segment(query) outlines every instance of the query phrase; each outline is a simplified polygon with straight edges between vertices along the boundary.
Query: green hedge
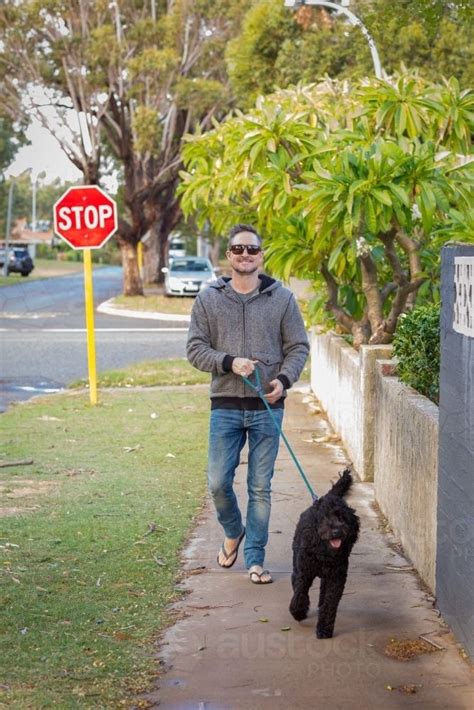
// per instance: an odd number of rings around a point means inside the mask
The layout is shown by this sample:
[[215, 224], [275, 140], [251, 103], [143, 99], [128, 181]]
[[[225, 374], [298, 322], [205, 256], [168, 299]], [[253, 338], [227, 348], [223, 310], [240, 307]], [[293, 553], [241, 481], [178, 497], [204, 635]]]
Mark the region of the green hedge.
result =
[[[62, 242], [52, 247], [48, 244], [39, 244], [36, 248], [36, 257], [54, 260], [60, 258], [69, 262], [79, 262], [83, 260], [83, 250], [74, 250], [66, 244]], [[114, 265], [122, 265], [120, 250], [114, 239], [110, 239], [103, 248], [92, 250], [92, 259], [93, 263], [109, 264]], [[61, 257], [57, 257], [60, 253]]]
[[403, 315], [399, 320], [393, 342], [394, 353], [398, 359], [397, 374], [402, 381], [430, 399], [437, 404], [439, 400], [440, 341], [440, 304], [430, 304], [424, 306], [420, 306]]

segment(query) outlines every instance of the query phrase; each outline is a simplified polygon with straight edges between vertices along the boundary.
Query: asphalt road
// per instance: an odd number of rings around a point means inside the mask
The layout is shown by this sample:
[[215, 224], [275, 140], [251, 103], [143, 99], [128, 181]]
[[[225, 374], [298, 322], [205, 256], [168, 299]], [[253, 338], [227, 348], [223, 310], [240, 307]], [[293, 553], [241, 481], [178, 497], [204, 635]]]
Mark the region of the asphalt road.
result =
[[[73, 380], [88, 377], [83, 275], [78, 274], [15, 284], [0, 289], [0, 411], [4, 411], [11, 402], [27, 399], [38, 394], [61, 390]], [[97, 372], [124, 367], [143, 360], [185, 356], [186, 324], [181, 322], [150, 320], [107, 315], [95, 312], [95, 329]], [[94, 300], [96, 305], [122, 292], [122, 269], [118, 267], [104, 267], [94, 270]]]

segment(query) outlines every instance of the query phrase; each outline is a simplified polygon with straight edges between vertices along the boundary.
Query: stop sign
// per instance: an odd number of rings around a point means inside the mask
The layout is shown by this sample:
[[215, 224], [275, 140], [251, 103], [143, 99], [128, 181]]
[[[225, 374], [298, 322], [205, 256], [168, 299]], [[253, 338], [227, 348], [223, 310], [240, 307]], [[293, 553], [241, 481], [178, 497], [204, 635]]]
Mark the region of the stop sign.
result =
[[73, 249], [94, 248], [101, 248], [117, 229], [117, 213], [115, 201], [111, 198], [97, 186], [70, 187], [54, 205], [54, 232], [67, 242]]

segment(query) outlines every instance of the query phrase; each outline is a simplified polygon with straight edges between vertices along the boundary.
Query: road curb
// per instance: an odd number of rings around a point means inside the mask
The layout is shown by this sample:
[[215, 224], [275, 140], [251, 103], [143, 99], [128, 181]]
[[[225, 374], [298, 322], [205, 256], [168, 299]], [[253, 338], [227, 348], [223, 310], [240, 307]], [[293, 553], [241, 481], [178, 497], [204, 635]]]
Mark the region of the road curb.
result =
[[113, 302], [115, 298], [111, 298], [98, 306], [97, 311], [105, 314], [125, 317], [156, 320], [180, 322], [190, 323], [190, 316], [186, 315], [143, 311], [134, 311], [117, 307]]

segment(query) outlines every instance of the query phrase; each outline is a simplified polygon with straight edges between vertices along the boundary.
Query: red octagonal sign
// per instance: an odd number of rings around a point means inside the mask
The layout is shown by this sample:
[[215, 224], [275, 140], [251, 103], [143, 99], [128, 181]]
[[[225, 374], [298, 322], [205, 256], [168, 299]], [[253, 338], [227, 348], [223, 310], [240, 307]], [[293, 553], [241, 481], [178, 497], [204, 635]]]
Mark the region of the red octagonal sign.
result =
[[63, 239], [74, 249], [93, 248], [101, 248], [117, 229], [117, 211], [115, 201], [111, 198], [97, 186], [70, 187], [54, 205], [54, 225], [55, 233]]

